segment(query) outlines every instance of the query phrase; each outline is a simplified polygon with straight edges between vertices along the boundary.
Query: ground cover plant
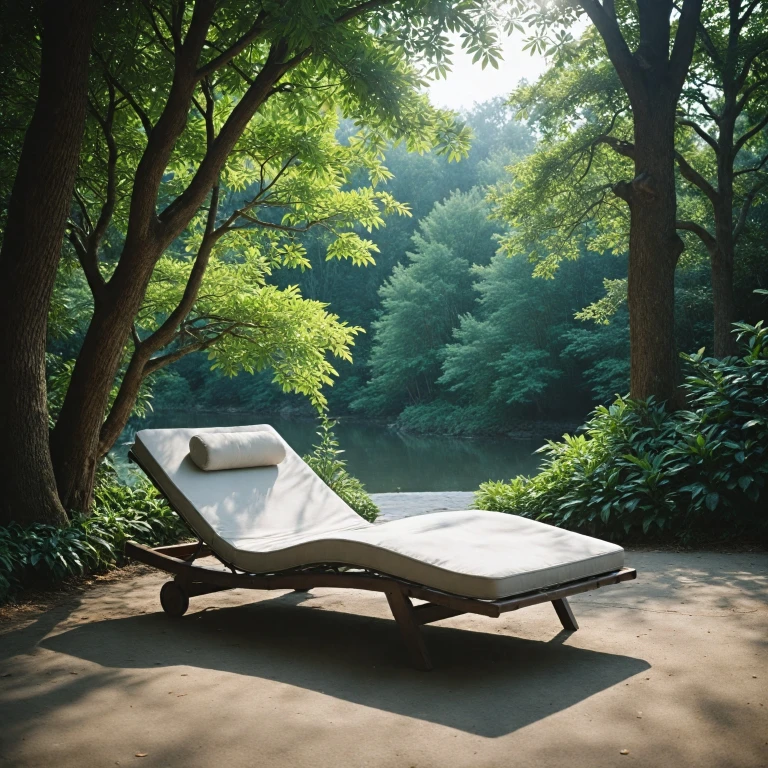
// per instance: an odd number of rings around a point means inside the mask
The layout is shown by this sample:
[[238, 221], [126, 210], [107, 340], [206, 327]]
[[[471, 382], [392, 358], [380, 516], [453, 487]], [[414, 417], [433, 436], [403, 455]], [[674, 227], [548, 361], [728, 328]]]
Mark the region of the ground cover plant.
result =
[[768, 330], [761, 321], [755, 325], [735, 324], [742, 356], [716, 359], [705, 357], [703, 352], [682, 356], [688, 369], [685, 385], [687, 408], [673, 412], [652, 398], [640, 400], [618, 397], [611, 405], [597, 407], [579, 435], [565, 435], [560, 442], [549, 441], [541, 450], [547, 457], [541, 471], [535, 476], [482, 484], [476, 495], [475, 507], [512, 513], [614, 540], [639, 534], [688, 541], [745, 536], [767, 537], [768, 523], [765, 513], [768, 472]]
[[162, 546], [190, 537], [190, 532], [182, 521], [148, 481], [139, 478], [133, 486], [120, 484], [109, 464], [104, 463], [95, 490], [94, 510], [90, 516], [76, 516], [65, 526], [37, 523], [25, 528], [14, 523], [7, 527], [0, 527], [0, 605], [25, 585], [37, 584], [46, 585], [58, 583], [68, 578], [102, 572], [124, 563], [123, 546], [129, 539], [148, 546]]

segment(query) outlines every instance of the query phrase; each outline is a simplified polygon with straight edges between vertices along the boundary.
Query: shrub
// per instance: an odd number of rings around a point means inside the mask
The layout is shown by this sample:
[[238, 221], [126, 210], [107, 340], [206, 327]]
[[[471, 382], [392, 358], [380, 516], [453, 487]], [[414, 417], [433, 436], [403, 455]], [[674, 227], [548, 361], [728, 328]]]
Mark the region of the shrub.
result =
[[338, 457], [345, 451], [339, 449], [339, 444], [333, 429], [337, 423], [322, 415], [320, 422], [320, 427], [317, 433], [321, 441], [313, 447], [313, 452], [303, 457], [306, 462], [315, 472], [340, 498], [365, 519], [372, 523], [378, 516], [380, 511], [366, 491], [361, 481], [349, 474], [346, 468], [346, 462]]
[[598, 407], [579, 435], [564, 435], [562, 442], [548, 442], [541, 450], [547, 457], [538, 475], [482, 484], [476, 495], [475, 507], [513, 513], [614, 539], [637, 533], [668, 533], [682, 539], [716, 535], [766, 535], [768, 524], [763, 508], [768, 467], [768, 331], [761, 322], [755, 326], [736, 324], [744, 355], [720, 360], [704, 357], [703, 350], [694, 355], [682, 355], [690, 371], [685, 384], [688, 410], [671, 412], [654, 400], [638, 401], [619, 397], [610, 407]]
[[32, 583], [55, 583], [69, 577], [104, 571], [123, 562], [123, 544], [129, 539], [151, 546], [173, 543], [189, 536], [186, 526], [147, 480], [134, 487], [120, 485], [111, 467], [106, 465], [101, 471], [95, 492], [95, 506], [91, 516], [74, 518], [67, 527], [60, 528], [45, 524], [37, 524], [24, 528], [14, 524], [7, 528], [0, 528], [0, 604], [24, 585]]

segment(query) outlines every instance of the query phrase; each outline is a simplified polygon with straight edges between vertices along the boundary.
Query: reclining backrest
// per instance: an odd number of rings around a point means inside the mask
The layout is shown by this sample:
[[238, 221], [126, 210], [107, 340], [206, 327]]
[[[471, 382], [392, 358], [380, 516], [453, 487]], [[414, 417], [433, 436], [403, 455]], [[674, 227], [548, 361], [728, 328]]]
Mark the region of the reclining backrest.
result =
[[205, 472], [198, 468], [189, 457], [189, 440], [194, 435], [209, 432], [226, 432], [266, 430], [283, 440], [269, 424], [225, 428], [150, 429], [137, 432], [132, 450], [137, 459], [182, 515], [208, 544], [215, 547], [217, 539], [234, 540], [263, 539], [271, 541], [273, 545], [296, 536], [362, 527], [369, 525], [334, 493], [325, 484], [285, 442], [286, 458], [276, 466], [246, 468]]

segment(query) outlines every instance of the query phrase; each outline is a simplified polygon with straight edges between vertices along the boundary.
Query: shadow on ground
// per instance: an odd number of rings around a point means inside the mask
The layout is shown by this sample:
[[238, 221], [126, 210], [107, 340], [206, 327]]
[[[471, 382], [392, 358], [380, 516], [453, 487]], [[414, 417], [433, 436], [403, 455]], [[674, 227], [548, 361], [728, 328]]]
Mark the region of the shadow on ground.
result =
[[[573, 705], [650, 668], [642, 659], [569, 647], [562, 631], [547, 643], [497, 635], [491, 619], [482, 633], [436, 626], [423, 628], [437, 669], [428, 673], [409, 669], [394, 621], [312, 608], [312, 596], [291, 594], [246, 605], [204, 610], [174, 621], [159, 613], [85, 624], [42, 641], [43, 648], [92, 662], [112, 671], [180, 666], [195, 667], [278, 681], [358, 704], [451, 727], [485, 737], [500, 737]], [[74, 694], [66, 686], [47, 695], [46, 707], [55, 708]], [[98, 674], [91, 684], [101, 685]]]

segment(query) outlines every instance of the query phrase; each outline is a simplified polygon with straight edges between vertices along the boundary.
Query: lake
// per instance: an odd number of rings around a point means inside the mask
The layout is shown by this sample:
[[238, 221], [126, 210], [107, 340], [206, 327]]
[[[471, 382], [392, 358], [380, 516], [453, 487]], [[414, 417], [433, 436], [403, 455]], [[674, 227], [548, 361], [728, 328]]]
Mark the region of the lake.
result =
[[[349, 471], [363, 482], [369, 492], [473, 491], [485, 480], [505, 480], [520, 474], [529, 474], [536, 471], [542, 457], [533, 453], [544, 443], [544, 439], [463, 439], [440, 436], [419, 436], [401, 433], [380, 424], [342, 421], [335, 428]], [[307, 453], [318, 440], [316, 423], [310, 420], [296, 420], [243, 413], [209, 413], [176, 411], [150, 413], [146, 419], [133, 421], [124, 432], [113, 451], [115, 462], [123, 471], [127, 464], [127, 452], [137, 430], [147, 428], [232, 426], [260, 423], [271, 424], [300, 455]]]

